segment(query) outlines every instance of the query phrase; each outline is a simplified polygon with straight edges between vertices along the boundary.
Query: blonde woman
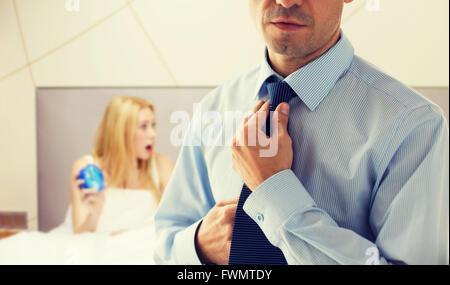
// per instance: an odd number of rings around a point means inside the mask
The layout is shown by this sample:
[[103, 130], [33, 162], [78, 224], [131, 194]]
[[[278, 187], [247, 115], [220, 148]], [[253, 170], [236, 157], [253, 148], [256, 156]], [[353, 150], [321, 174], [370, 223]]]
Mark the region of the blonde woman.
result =
[[[106, 109], [96, 133], [93, 154], [82, 157], [73, 163], [71, 179], [71, 191], [72, 205], [68, 212], [71, 216], [73, 230], [75, 234], [86, 232], [107, 232], [111, 235], [117, 235], [130, 229], [152, 224], [154, 211], [155, 211], [173, 168], [173, 162], [167, 157], [153, 151], [156, 138], [154, 106], [142, 98], [121, 96], [112, 99]], [[77, 179], [80, 170], [92, 163], [96, 165], [102, 170], [105, 180], [106, 189], [100, 192], [92, 189], [83, 189], [79, 186], [85, 181]]]

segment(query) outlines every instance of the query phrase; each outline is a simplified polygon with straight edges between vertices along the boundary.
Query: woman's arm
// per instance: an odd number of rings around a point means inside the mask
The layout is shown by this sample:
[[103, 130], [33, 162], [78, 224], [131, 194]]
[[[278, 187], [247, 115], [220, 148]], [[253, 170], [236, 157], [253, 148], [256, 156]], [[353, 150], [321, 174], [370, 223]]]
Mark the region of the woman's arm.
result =
[[97, 190], [87, 189], [80, 190], [80, 185], [85, 181], [81, 180], [77, 180], [78, 172], [89, 163], [86, 159], [82, 158], [75, 162], [72, 168], [71, 179], [72, 214], [72, 220], [73, 230], [75, 234], [86, 232], [95, 232], [103, 206], [104, 198], [104, 192], [97, 192]]
[[174, 166], [174, 164], [170, 158], [164, 155], [158, 153], [157, 155], [156, 153], [156, 162], [158, 173], [160, 177], [160, 185], [161, 193], [164, 193], [164, 189], [165, 189], [170, 179]]

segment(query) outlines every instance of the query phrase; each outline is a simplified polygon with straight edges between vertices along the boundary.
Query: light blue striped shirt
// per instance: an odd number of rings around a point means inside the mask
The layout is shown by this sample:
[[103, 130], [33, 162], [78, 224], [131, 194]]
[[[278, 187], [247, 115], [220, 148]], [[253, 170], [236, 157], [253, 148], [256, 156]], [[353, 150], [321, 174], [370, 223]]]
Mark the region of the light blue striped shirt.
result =
[[[244, 205], [245, 212], [256, 221], [272, 244], [280, 248], [289, 264], [449, 264], [449, 178], [448, 174], [449, 138], [448, 125], [440, 108], [419, 94], [355, 55], [352, 45], [342, 32], [339, 41], [323, 55], [284, 79], [299, 96], [290, 100], [290, 114], [288, 127], [294, 154], [292, 168], [274, 174], [255, 189]], [[226, 116], [227, 111], [250, 111], [259, 99], [267, 99], [266, 79], [271, 76], [282, 78], [273, 71], [266, 59], [257, 67], [230, 80], [214, 90], [201, 101], [201, 106], [193, 116], [170, 181], [155, 216], [157, 238], [155, 261], [162, 264], [201, 264], [195, 249], [194, 237], [197, 228], [202, 219], [217, 202], [238, 197], [244, 182], [232, 168], [230, 146], [218, 146], [219, 136], [215, 136], [216, 144], [195, 145], [205, 134], [205, 112], [213, 111]]]

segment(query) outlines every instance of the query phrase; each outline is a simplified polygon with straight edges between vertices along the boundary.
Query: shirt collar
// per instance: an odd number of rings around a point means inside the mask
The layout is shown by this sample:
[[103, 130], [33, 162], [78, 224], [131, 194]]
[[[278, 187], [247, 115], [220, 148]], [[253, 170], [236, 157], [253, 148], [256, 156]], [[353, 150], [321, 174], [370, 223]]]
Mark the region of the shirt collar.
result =
[[318, 58], [309, 63], [283, 79], [283, 77], [278, 74], [273, 70], [268, 62], [267, 48], [265, 51], [265, 58], [260, 67], [257, 84], [257, 89], [255, 93], [255, 97], [264, 93], [265, 89], [265, 85], [269, 77], [274, 76], [279, 80], [285, 80], [312, 112], [322, 101], [326, 97], [343, 73], [349, 68], [354, 56], [354, 49], [347, 37], [343, 33], [341, 28], [340, 34], [340, 38], [336, 44]]

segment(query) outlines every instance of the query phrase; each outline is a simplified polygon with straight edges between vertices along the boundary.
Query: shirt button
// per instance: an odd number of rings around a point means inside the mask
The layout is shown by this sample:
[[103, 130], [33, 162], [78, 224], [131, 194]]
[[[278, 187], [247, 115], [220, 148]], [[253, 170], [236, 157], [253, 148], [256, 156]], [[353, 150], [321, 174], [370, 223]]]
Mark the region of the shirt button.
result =
[[259, 214], [257, 215], [257, 219], [259, 222], [263, 222], [264, 221], [264, 217], [263, 214]]

